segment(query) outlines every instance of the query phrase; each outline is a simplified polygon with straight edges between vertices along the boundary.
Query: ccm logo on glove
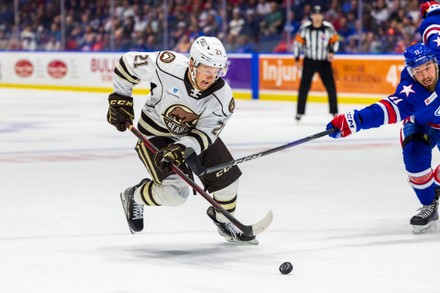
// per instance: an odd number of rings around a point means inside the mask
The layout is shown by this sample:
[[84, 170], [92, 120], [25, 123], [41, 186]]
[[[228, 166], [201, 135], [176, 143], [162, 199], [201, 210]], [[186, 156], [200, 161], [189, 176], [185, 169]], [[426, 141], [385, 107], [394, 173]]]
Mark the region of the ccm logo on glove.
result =
[[357, 109], [352, 112], [348, 112], [335, 116], [331, 122], [327, 124], [327, 130], [335, 127], [338, 131], [329, 134], [330, 137], [337, 138], [349, 136], [351, 134], [360, 130], [361, 128], [360, 124], [360, 120]]
[[131, 125], [134, 118], [133, 101], [133, 97], [124, 96], [117, 93], [111, 93], [108, 98], [109, 106], [107, 114], [107, 120], [110, 124], [114, 126], [120, 131], [126, 131], [126, 124], [128, 121]]

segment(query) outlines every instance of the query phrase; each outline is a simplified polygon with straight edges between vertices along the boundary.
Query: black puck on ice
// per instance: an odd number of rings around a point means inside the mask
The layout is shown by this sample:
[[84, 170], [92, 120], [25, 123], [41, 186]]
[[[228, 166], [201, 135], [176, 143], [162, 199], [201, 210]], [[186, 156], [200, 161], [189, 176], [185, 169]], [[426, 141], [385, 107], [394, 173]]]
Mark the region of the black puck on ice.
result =
[[282, 274], [289, 274], [293, 269], [293, 267], [291, 263], [289, 262], [285, 262], [280, 265], [279, 270]]

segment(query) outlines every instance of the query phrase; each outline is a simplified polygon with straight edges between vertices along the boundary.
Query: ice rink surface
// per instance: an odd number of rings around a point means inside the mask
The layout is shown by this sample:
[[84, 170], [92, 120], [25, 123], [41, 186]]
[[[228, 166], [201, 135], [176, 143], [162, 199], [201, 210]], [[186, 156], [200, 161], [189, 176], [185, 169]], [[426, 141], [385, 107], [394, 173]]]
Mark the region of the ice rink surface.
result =
[[[268, 230], [258, 236], [259, 246], [231, 245], [218, 235], [214, 225], [205, 213], [209, 205], [203, 197], [191, 195], [187, 202], [179, 207], [145, 207], [145, 231], [135, 235], [129, 233], [118, 194], [147, 176], [133, 149], [136, 139], [130, 132], [120, 133], [106, 122], [107, 95], [76, 92], [0, 89], [0, 95], [0, 292], [113, 292], [293, 292], [297, 293], [340, 292], [372, 293], [440, 292], [439, 266], [440, 262], [440, 230], [429, 234], [413, 235], [408, 221], [420, 206], [406, 179], [399, 141], [399, 124], [360, 132], [340, 141], [325, 137], [242, 164], [242, 172], [236, 217], [245, 224], [253, 224], [272, 209], [275, 218]], [[307, 104], [307, 114], [298, 125], [294, 120], [295, 103], [238, 100], [236, 111], [221, 136], [236, 158], [284, 144], [324, 130], [330, 118], [327, 104]], [[284, 261], [290, 261], [294, 268], [290, 275], [281, 275], [277, 269]], [[135, 100], [137, 118], [144, 98], [136, 95]], [[358, 105], [340, 105], [340, 112], [364, 106]], [[436, 150], [435, 163], [439, 162]]]

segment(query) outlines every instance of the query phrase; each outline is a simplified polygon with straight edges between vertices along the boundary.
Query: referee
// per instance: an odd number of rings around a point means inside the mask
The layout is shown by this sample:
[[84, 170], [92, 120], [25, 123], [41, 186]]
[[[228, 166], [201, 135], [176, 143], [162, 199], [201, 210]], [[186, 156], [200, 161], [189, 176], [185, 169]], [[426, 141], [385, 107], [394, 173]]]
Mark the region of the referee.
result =
[[334, 116], [338, 113], [337, 97], [335, 83], [331, 63], [333, 61], [334, 53], [337, 52], [339, 45], [338, 36], [332, 24], [324, 20], [324, 17], [320, 6], [316, 5], [312, 8], [310, 20], [302, 24], [296, 36], [295, 42], [293, 46], [293, 52], [296, 63], [299, 69], [299, 61], [300, 53], [304, 52], [304, 59], [302, 71], [302, 76], [299, 89], [296, 119], [298, 122], [305, 113], [305, 109], [308, 92], [309, 92], [313, 76], [317, 71], [328, 93], [330, 113]]

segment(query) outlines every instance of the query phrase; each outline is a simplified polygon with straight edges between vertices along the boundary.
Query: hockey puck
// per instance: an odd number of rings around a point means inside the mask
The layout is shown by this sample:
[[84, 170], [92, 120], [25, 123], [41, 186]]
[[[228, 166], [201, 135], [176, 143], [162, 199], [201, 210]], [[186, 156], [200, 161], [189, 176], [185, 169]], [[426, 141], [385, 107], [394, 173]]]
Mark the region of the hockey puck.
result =
[[293, 267], [291, 263], [289, 262], [285, 262], [280, 265], [279, 270], [282, 274], [289, 274], [293, 269]]

